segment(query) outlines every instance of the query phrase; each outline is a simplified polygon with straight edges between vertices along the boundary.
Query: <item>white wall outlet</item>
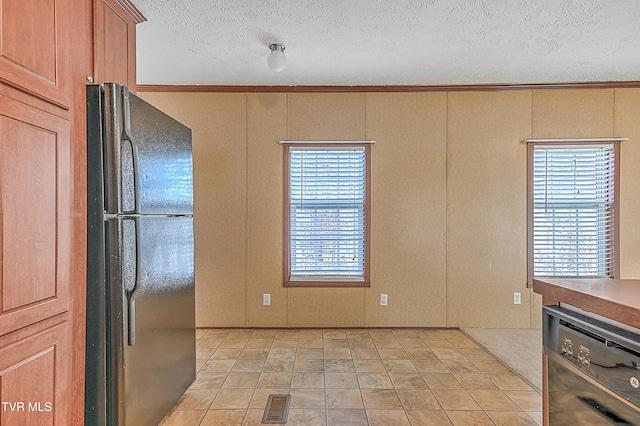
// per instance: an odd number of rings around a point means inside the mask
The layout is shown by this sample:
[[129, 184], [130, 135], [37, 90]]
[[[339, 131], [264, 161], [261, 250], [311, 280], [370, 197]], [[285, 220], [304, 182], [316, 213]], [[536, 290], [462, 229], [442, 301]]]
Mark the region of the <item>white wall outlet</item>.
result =
[[271, 295], [267, 293], [265, 294], [263, 294], [263, 306], [270, 306], [271, 304]]
[[383, 306], [387, 306], [388, 302], [388, 294], [381, 294], [380, 299], [380, 305]]
[[521, 303], [521, 293], [514, 293], [513, 296], [513, 303], [516, 305], [520, 305]]

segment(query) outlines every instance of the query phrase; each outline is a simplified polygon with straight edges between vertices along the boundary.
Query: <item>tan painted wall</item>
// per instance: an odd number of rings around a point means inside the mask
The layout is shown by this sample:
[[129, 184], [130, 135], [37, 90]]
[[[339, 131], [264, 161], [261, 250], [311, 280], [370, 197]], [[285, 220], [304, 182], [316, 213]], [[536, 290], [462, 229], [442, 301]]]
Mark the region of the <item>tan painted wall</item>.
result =
[[[367, 94], [367, 137], [376, 141], [372, 149], [372, 216], [371, 287], [366, 292], [366, 326], [414, 326], [419, 325], [446, 326], [446, 115], [447, 93], [408, 93], [404, 94]], [[379, 305], [380, 293], [389, 293], [389, 304], [386, 308]]]
[[[447, 233], [447, 324], [463, 326], [510, 327], [526, 328], [530, 326], [530, 291], [526, 289], [526, 144], [519, 142], [531, 136], [531, 91], [513, 91], [509, 92], [462, 92], [449, 94], [448, 122], [447, 177], [448, 220]], [[513, 292], [522, 292], [522, 305], [513, 305]]]
[[[622, 146], [621, 220], [623, 277], [640, 277], [640, 226], [636, 218], [640, 203], [639, 181], [640, 145], [640, 89], [608, 89], [604, 90], [568, 90], [402, 93], [139, 93], [144, 98], [191, 127], [194, 138], [197, 322], [200, 327], [334, 327], [353, 326], [488, 327], [523, 328], [540, 326], [540, 298], [526, 288], [526, 147], [520, 140], [530, 137], [572, 137], [625, 136], [631, 139]], [[372, 204], [371, 285], [370, 289], [282, 288], [282, 214], [283, 154], [280, 139], [372, 139]], [[272, 306], [262, 307], [262, 293], [271, 293]], [[387, 308], [378, 305], [380, 293], [390, 294]], [[513, 292], [522, 292], [522, 305], [513, 305]]]
[[621, 220], [621, 278], [640, 278], [640, 89], [615, 90], [615, 113], [614, 130], [617, 135], [629, 137], [629, 141], [625, 142], [621, 145], [621, 182], [620, 186]]

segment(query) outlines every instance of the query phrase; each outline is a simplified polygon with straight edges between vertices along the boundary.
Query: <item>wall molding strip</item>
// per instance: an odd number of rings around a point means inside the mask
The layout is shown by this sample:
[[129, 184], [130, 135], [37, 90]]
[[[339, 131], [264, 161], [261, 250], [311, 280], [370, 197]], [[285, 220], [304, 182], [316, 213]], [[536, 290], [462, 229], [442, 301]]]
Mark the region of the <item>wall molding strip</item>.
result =
[[640, 88], [640, 81], [623, 81], [618, 82], [587, 82], [565, 83], [535, 84], [488, 84], [472, 85], [406, 86], [402, 85], [396, 86], [266, 86], [257, 85], [253, 86], [229, 85], [160, 85], [138, 84], [137, 91], [142, 92], [206, 92], [227, 93], [231, 92], [252, 93], [284, 93], [363, 92], [414, 92], [489, 91], [532, 90], [595, 89], [628, 88]]

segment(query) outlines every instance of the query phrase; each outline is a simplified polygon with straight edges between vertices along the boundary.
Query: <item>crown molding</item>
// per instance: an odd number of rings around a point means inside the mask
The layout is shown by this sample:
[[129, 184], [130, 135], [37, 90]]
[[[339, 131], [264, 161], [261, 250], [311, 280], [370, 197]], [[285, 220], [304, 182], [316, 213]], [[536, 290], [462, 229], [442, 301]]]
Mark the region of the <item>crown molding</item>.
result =
[[233, 93], [320, 93], [339, 92], [345, 93], [354, 92], [415, 92], [490, 91], [570, 89], [600, 89], [623, 88], [640, 88], [640, 81], [626, 81], [624, 82], [589, 82], [567, 83], [535, 84], [491, 84], [469, 85], [450, 85], [428, 86], [411, 85], [383, 86], [315, 86], [311, 85], [295, 86], [270, 86], [250, 85], [246, 86], [238, 85], [155, 85], [137, 84], [137, 92], [200, 92]]
[[135, 5], [129, 0], [115, 0], [134, 20], [138, 24], [147, 21], [147, 19]]

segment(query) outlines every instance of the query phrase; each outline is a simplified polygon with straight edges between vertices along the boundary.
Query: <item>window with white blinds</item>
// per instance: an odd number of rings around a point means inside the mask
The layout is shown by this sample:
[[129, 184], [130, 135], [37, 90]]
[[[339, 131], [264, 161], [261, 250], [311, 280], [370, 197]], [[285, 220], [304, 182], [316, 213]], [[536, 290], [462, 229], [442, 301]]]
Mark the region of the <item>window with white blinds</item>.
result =
[[346, 282], [363, 283], [366, 279], [366, 251], [368, 202], [367, 197], [367, 146], [336, 145], [332, 146], [288, 146], [288, 195], [289, 199], [288, 248], [288, 271], [289, 282], [326, 282], [335, 283]]
[[614, 277], [616, 273], [615, 262], [617, 240], [616, 235], [616, 151], [614, 143], [600, 144], [568, 145], [552, 145], [536, 144], [533, 148], [532, 196], [533, 200], [533, 276], [572, 277]]

